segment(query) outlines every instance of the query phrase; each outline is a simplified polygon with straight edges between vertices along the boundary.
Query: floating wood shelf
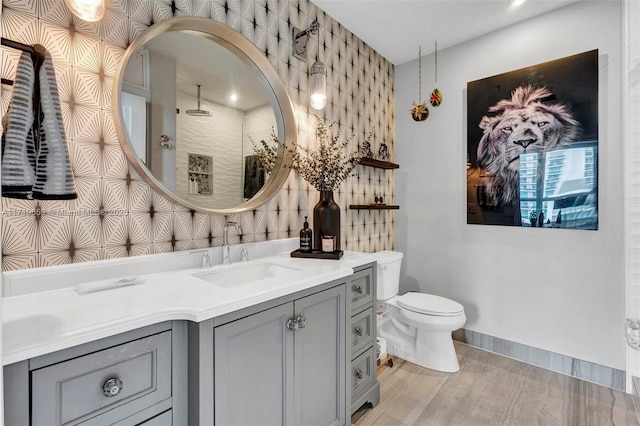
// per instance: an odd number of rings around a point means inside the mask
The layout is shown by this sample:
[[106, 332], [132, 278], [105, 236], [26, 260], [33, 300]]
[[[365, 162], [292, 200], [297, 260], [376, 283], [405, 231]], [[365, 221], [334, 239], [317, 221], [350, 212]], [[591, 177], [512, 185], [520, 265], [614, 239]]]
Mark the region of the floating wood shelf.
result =
[[399, 209], [399, 206], [395, 205], [349, 205], [349, 209], [358, 210], [395, 210]]
[[361, 159], [360, 164], [367, 166], [384, 169], [395, 169], [399, 168], [399, 165], [388, 161], [383, 161], [365, 157]]

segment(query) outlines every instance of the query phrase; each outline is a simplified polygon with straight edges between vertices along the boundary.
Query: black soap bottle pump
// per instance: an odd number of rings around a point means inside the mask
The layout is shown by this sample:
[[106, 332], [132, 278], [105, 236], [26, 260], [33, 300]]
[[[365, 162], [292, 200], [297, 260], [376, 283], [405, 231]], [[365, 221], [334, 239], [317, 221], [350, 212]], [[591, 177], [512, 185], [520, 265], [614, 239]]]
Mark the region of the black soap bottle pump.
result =
[[303, 225], [303, 229], [301, 229], [300, 234], [300, 252], [308, 253], [312, 252], [312, 241], [313, 243], [312, 231], [309, 227], [309, 224], [307, 220], [307, 216], [305, 216], [305, 220]]

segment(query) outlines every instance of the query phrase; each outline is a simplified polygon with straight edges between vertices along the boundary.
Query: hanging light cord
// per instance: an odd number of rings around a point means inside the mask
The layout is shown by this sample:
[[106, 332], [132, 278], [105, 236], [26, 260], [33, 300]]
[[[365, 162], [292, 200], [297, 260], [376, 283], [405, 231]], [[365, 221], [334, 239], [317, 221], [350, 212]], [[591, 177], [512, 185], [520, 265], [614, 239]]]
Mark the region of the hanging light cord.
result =
[[435, 42], [435, 85], [437, 88], [438, 82], [438, 52], [437, 39]]
[[419, 52], [418, 71], [419, 91], [419, 104], [422, 104], [421, 91], [421, 75], [422, 73], [421, 68], [422, 70], [421, 59], [422, 55], [421, 54], [421, 46], [419, 46]]

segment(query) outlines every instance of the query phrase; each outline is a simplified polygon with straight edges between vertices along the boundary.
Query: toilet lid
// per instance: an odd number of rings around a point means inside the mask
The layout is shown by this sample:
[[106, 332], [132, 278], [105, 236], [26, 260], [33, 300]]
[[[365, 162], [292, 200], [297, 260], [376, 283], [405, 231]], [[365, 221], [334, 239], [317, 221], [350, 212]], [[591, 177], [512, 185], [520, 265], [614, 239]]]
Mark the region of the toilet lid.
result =
[[414, 292], [409, 292], [399, 297], [397, 302], [400, 307], [419, 313], [440, 316], [452, 316], [460, 314], [464, 311], [464, 307], [459, 303], [446, 298], [429, 294]]

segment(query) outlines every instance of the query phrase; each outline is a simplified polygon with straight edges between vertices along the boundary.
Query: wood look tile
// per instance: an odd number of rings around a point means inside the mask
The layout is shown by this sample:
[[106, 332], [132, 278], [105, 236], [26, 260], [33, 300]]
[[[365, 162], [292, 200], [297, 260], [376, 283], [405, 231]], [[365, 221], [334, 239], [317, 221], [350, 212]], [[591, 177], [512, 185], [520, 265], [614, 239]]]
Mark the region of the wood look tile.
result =
[[381, 402], [375, 407], [353, 417], [355, 426], [374, 425], [542, 425], [640, 425], [635, 413], [632, 397], [622, 392], [594, 384], [455, 342], [461, 369], [458, 373], [441, 373], [396, 359], [394, 367], [381, 369], [379, 376], [381, 387]]
[[634, 376], [632, 379], [633, 388], [634, 396], [633, 401], [636, 414], [636, 416], [640, 422], [640, 378]]

